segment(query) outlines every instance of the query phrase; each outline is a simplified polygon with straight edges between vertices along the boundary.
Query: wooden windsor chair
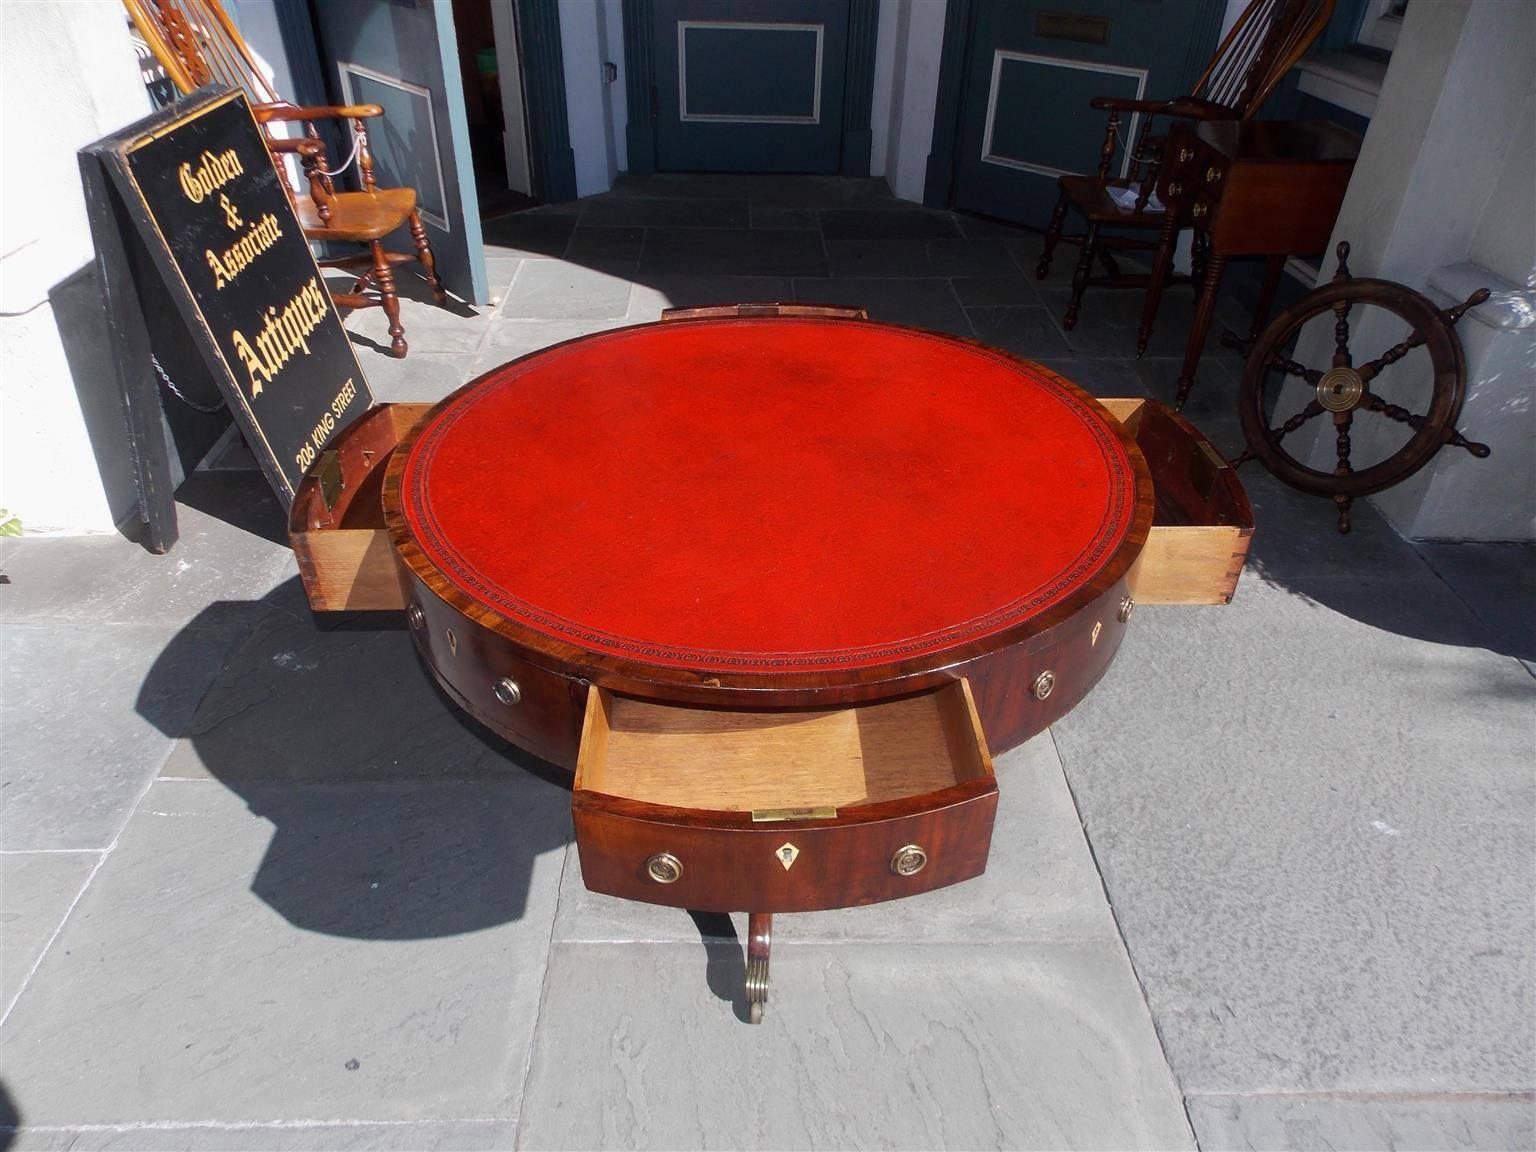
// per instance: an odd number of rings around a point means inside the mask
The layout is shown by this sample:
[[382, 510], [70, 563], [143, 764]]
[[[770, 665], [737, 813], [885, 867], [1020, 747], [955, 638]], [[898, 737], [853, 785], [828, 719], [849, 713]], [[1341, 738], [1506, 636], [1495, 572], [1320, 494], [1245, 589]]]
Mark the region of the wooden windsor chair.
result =
[[[438, 305], [446, 301], [413, 187], [381, 188], [376, 183], [365, 121], [384, 114], [378, 105], [300, 106], [281, 100], [218, 0], [122, 0], [133, 23], [175, 88], [184, 95], [212, 82], [243, 90], [264, 133], [304, 234], [310, 240], [362, 243], [367, 254], [319, 260], [321, 267], [343, 269], [357, 275], [349, 291], [331, 293], [339, 306], [349, 308], [382, 307], [388, 319], [392, 354], [401, 359], [408, 354], [393, 267], [417, 260]], [[352, 161], [335, 171], [329, 169], [326, 148], [314, 122], [322, 120], [349, 121], [361, 190], [339, 190], [334, 180]], [[415, 254], [390, 252], [384, 240], [403, 226], [409, 229]], [[282, 156], [297, 155], [308, 191], [297, 190], [288, 183]], [[302, 124], [303, 136], [291, 139], [275, 132], [276, 124]]]
[[[1074, 329], [1086, 287], [1141, 288], [1159, 295], [1164, 284], [1150, 274], [1123, 274], [1110, 249], [1152, 251], [1173, 243], [1189, 206], [1170, 188], [1165, 153], [1166, 137], [1153, 131], [1157, 116], [1197, 121], [1250, 119], [1327, 26], [1337, 0], [1252, 0], [1224, 39], [1190, 95], [1167, 101], [1098, 97], [1089, 106], [1109, 114], [1096, 174], [1059, 177], [1060, 195], [1052, 214], [1035, 274], [1042, 280], [1048, 275], [1056, 245], [1063, 241], [1081, 246], [1062, 325]], [[1124, 177], [1110, 176], [1121, 148], [1120, 119], [1123, 113], [1142, 120]], [[1086, 219], [1086, 232], [1075, 235], [1062, 234], [1071, 209]], [[1125, 230], [1158, 230], [1156, 240], [1125, 234]], [[1150, 329], [1145, 326], [1138, 338], [1137, 356], [1145, 352]], [[1091, 277], [1095, 258], [1105, 265], [1106, 276]], [[1114, 235], [1100, 235], [1105, 227], [1116, 230]], [[1155, 301], [1149, 299], [1148, 312], [1155, 314]]]

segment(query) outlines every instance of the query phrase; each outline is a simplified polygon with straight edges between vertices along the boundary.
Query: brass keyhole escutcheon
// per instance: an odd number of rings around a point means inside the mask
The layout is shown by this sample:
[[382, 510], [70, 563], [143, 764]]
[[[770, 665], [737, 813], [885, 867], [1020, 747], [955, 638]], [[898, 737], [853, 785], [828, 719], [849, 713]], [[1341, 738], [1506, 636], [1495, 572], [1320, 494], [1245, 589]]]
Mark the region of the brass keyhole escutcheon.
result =
[[1095, 646], [1102, 630], [1102, 621], [1099, 621], [1094, 624], [1091, 634], [1090, 647]]
[[1043, 701], [1050, 696], [1054, 688], [1056, 680], [1053, 671], [1047, 670], [1037, 676], [1033, 686], [1033, 691], [1036, 698]]
[[516, 681], [510, 678], [502, 678], [493, 684], [493, 692], [499, 702], [508, 706], [513, 706], [519, 703], [521, 699], [521, 690]]
[[1130, 596], [1126, 594], [1120, 601], [1117, 612], [1117, 620], [1124, 625], [1132, 616], [1135, 606], [1135, 600]]
[[458, 640], [454, 630], [450, 628], [446, 630], [446, 637], [450, 650], [451, 655], [456, 657], [458, 645]]
[[1316, 388], [1318, 401], [1324, 409], [1333, 412], [1346, 412], [1357, 406], [1365, 389], [1365, 383], [1354, 368], [1340, 365], [1325, 372], [1319, 380]]
[[926, 865], [928, 858], [924, 849], [913, 843], [900, 848], [893, 856], [890, 865], [892, 872], [900, 876], [912, 876], [921, 871]]
[[792, 842], [787, 842], [775, 850], [775, 856], [786, 871], [790, 869], [799, 855], [799, 850]]
[[683, 867], [679, 859], [669, 852], [659, 852], [649, 857], [646, 863], [647, 873], [652, 880], [661, 884], [673, 884], [682, 876]]

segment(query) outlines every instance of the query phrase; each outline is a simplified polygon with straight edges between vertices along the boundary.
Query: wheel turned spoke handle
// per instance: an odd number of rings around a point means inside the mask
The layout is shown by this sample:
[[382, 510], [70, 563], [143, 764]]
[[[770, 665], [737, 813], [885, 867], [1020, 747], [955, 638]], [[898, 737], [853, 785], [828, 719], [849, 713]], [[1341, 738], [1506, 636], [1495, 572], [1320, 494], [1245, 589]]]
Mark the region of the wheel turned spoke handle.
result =
[[[1426, 417], [1411, 413], [1400, 406], [1387, 402], [1374, 393], [1367, 391], [1362, 395], [1362, 405], [1371, 410], [1398, 422], [1407, 424], [1417, 432], [1426, 426]], [[1446, 433], [1445, 442], [1465, 449], [1476, 458], [1488, 458], [1492, 450], [1485, 444], [1468, 440], [1458, 431], [1453, 428]]]
[[1388, 367], [1400, 360], [1415, 348], [1423, 345], [1425, 341], [1424, 336], [1418, 331], [1414, 331], [1407, 339], [1389, 349], [1379, 357], [1359, 367], [1357, 371], [1362, 381], [1368, 383]]
[[1299, 428], [1309, 420], [1321, 414], [1324, 410], [1321, 404], [1317, 400], [1313, 399], [1299, 412], [1291, 417], [1281, 426], [1271, 429], [1273, 436], [1273, 442], [1277, 443], [1286, 436]]
[[1277, 356], [1270, 360], [1270, 368], [1278, 369], [1290, 375], [1303, 379], [1309, 384], [1315, 387], [1320, 380], [1323, 374], [1321, 370], [1309, 369], [1292, 359]]
[[1488, 300], [1491, 294], [1488, 288], [1480, 288], [1472, 293], [1463, 303], [1449, 310], [1443, 311], [1442, 314], [1447, 323], [1454, 325], [1461, 319], [1464, 314], [1472, 308], [1480, 305]]

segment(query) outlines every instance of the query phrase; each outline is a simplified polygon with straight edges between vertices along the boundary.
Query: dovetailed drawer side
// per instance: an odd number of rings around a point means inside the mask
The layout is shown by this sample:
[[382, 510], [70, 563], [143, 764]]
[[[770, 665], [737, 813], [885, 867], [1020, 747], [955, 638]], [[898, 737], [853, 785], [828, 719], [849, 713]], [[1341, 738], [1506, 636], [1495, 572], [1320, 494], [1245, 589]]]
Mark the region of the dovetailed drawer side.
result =
[[406, 603], [384, 519], [381, 500], [383, 478], [392, 453], [429, 411], [431, 404], [379, 404], [347, 428], [317, 460], [297, 492], [289, 520], [289, 536], [309, 604], [316, 611], [400, 610]]
[[1235, 470], [1194, 425], [1158, 401], [1142, 399], [1109, 399], [1100, 402], [1133, 434], [1151, 472], [1156, 498], [1154, 521], [1147, 543], [1130, 577], [1131, 594], [1139, 604], [1227, 604], [1233, 597], [1254, 529], [1251, 506]]

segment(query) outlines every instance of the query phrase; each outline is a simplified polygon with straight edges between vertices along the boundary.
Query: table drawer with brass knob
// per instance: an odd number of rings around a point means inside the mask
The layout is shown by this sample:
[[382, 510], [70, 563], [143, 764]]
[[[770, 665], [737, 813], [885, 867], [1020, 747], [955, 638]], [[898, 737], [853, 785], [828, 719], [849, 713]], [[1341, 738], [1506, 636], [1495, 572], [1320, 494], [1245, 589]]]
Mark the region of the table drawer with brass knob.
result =
[[577, 844], [588, 889], [624, 898], [697, 910], [787, 912], [855, 906], [917, 894], [977, 876], [985, 870], [998, 794], [967, 683], [962, 680], [914, 697], [830, 711], [753, 712], [660, 705], [591, 689], [573, 797]]

